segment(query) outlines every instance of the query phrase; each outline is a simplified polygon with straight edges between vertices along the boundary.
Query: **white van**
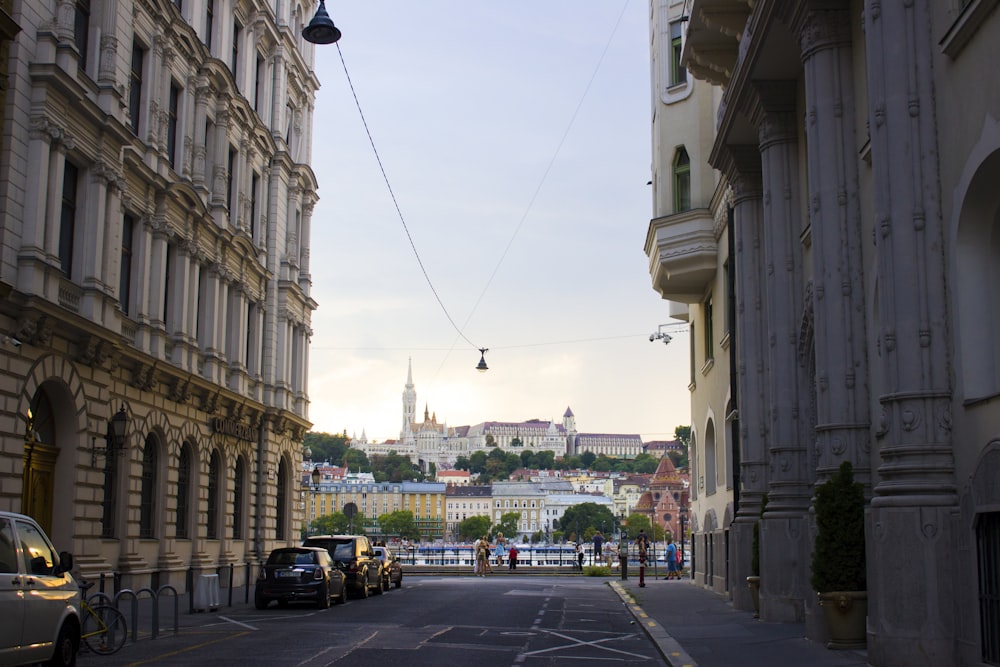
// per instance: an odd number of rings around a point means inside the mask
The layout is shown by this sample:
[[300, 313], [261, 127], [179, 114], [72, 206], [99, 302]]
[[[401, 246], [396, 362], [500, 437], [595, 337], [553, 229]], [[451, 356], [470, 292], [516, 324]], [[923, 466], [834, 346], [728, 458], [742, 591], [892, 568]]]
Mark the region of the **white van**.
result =
[[0, 511], [0, 620], [0, 666], [30, 664], [42, 662], [48, 665], [73, 666], [80, 640], [80, 622], [79, 615], [80, 587], [69, 572], [72, 567], [72, 556], [65, 552], [57, 554], [50, 540], [32, 518], [20, 514]]

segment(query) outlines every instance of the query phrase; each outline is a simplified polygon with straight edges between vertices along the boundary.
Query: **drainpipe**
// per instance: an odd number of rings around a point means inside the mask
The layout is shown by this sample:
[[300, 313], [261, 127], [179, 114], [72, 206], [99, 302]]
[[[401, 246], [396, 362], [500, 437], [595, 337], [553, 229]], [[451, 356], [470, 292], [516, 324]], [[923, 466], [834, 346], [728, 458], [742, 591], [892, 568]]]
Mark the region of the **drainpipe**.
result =
[[264, 505], [264, 492], [266, 481], [265, 440], [265, 420], [262, 412], [258, 429], [257, 458], [257, 480], [255, 498], [255, 514], [254, 549], [258, 562], [263, 562], [264, 554], [264, 519], [263, 515]]

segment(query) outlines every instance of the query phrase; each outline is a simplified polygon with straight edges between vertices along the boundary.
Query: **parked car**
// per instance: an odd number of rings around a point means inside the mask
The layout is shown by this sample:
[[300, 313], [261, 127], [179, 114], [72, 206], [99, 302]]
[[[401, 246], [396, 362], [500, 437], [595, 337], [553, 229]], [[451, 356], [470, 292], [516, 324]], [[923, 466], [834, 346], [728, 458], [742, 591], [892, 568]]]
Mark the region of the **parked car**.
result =
[[366, 536], [354, 535], [324, 535], [306, 537], [302, 546], [318, 547], [326, 549], [337, 567], [345, 574], [347, 587], [355, 597], [366, 598], [373, 592], [377, 595], [383, 593], [381, 561], [377, 559], [370, 541]]
[[64, 551], [58, 554], [42, 528], [29, 516], [0, 510], [0, 609], [4, 615], [0, 627], [0, 665], [18, 665], [45, 662], [50, 665], [74, 666], [80, 641], [80, 587], [69, 572], [73, 565], [72, 555]]
[[375, 546], [374, 551], [382, 564], [383, 574], [383, 588], [387, 591], [391, 583], [397, 588], [401, 588], [403, 575], [401, 562], [398, 556], [387, 547], [383, 546]]
[[314, 601], [319, 609], [329, 608], [331, 599], [339, 604], [346, 601], [345, 576], [334, 564], [326, 549], [310, 547], [285, 547], [274, 549], [261, 569], [255, 585], [255, 605], [257, 609], [264, 609], [275, 599], [281, 607], [289, 602], [305, 600]]

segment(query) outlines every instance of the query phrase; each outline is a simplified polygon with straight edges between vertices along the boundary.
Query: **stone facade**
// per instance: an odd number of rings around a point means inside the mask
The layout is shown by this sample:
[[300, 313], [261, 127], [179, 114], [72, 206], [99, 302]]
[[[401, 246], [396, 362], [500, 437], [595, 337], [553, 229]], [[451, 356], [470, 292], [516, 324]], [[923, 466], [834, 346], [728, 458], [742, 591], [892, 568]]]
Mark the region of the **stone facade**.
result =
[[[277, 545], [297, 543], [302, 516], [298, 471], [308, 419], [307, 367], [312, 310], [309, 241], [317, 184], [309, 165], [314, 94], [319, 84], [312, 70], [313, 47], [299, 37], [315, 3], [217, 0], [212, 5], [161, 0], [112, 0], [86, 3], [5, 3], [19, 31], [11, 41], [0, 169], [0, 335], [0, 362], [5, 378], [0, 420], [0, 507], [35, 515], [59, 548], [72, 551], [82, 577], [116, 573], [129, 588], [170, 583], [182, 589], [188, 569], [213, 571], [220, 566], [251, 567]], [[121, 447], [105, 435], [118, 412], [127, 422]]]
[[[1000, 502], [988, 486], [1000, 476], [1000, 350], [994, 328], [1000, 320], [998, 229], [1000, 158], [1000, 76], [993, 64], [1000, 26], [996, 0], [940, 2], [720, 0], [653, 0], [653, 61], [673, 53], [664, 45], [662, 24], [684, 20], [680, 59], [698, 89], [714, 90], [690, 104], [670, 104], [657, 97], [654, 126], [682, 126], [694, 117], [715, 119], [712, 135], [653, 133], [657, 170], [671, 169], [666, 152], [681, 144], [715, 170], [714, 192], [692, 186], [691, 211], [704, 207], [702, 229], [694, 213], [671, 208], [672, 201], [659, 197], [647, 241], [654, 290], [680, 304], [695, 329], [712, 328], [713, 338], [696, 351], [692, 366], [692, 525], [696, 582], [730, 594], [737, 607], [751, 608], [745, 587], [753, 523], [761, 520], [761, 616], [763, 620], [805, 622], [810, 637], [823, 641], [825, 632], [808, 578], [815, 527], [809, 510], [814, 489], [844, 461], [851, 461], [867, 495], [868, 659], [873, 666], [998, 664], [999, 658]], [[724, 377], [712, 377], [711, 348], [734, 345]], [[733, 299], [724, 328], [705, 306], [719, 307]], [[717, 550], [728, 542], [728, 569]], [[710, 492], [710, 477], [726, 486]]]

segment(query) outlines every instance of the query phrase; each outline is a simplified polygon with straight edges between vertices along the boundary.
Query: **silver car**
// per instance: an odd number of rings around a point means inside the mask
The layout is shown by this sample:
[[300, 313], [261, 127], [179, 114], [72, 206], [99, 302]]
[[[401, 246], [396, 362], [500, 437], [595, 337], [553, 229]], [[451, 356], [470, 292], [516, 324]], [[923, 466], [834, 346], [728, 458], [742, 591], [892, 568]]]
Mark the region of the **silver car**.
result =
[[80, 641], [80, 587], [69, 572], [72, 567], [72, 556], [65, 552], [58, 554], [41, 527], [30, 516], [0, 511], [0, 613], [4, 621], [0, 624], [0, 665], [17, 665], [44, 662], [54, 665], [74, 665]]

